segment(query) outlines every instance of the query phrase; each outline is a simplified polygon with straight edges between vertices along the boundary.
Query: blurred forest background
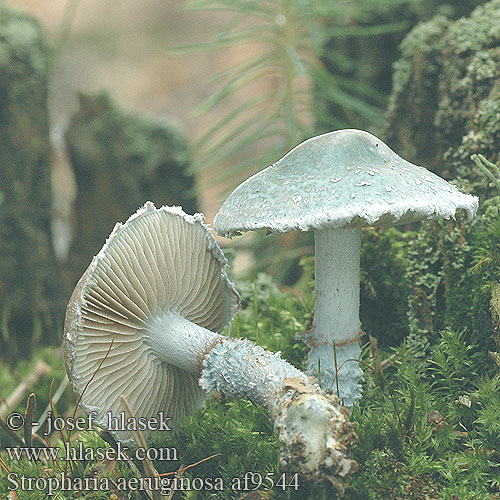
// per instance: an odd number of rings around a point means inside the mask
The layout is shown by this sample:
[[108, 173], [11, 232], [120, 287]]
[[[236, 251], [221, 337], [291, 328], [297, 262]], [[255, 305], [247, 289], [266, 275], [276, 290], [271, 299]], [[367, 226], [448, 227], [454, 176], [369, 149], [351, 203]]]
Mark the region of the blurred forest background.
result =
[[[364, 344], [363, 358], [376, 372], [365, 371], [364, 395], [352, 413], [360, 440], [353, 457], [361, 466], [345, 486], [347, 499], [405, 498], [419, 500], [500, 499], [500, 376], [500, 196], [500, 0], [121, 0], [0, 0], [0, 382], [0, 418], [15, 408], [24, 411], [23, 397], [30, 388], [36, 392], [40, 408], [47, 405], [51, 377], [55, 378], [61, 414], [72, 411], [74, 396], [67, 390], [60, 346], [65, 306], [75, 284], [118, 220], [123, 221], [146, 201], [183, 207], [186, 212], [203, 211], [209, 224], [228, 192], [246, 177], [272, 163], [305, 138], [340, 128], [360, 128], [374, 133], [405, 159], [423, 165], [481, 200], [478, 215], [469, 223], [459, 214], [455, 220], [363, 232], [360, 318], [363, 329], [376, 339]], [[310, 327], [313, 304], [313, 245], [309, 234], [280, 235], [248, 234], [231, 241], [220, 239], [242, 299], [242, 309], [233, 322], [233, 331], [277, 352], [300, 369], [304, 367], [305, 347], [294, 335]], [[198, 474], [222, 473], [227, 480], [249, 470], [275, 470], [277, 445], [266, 418], [247, 402], [211, 399], [204, 411], [188, 419], [174, 439], [188, 464], [220, 451], [221, 456], [197, 467]], [[315, 499], [338, 498], [331, 485], [307, 485], [295, 495], [288, 491], [285, 498]], [[95, 432], [82, 436], [88, 446], [103, 446]], [[16, 439], [0, 430], [2, 447]], [[6, 479], [0, 474], [0, 489], [7, 491]]]

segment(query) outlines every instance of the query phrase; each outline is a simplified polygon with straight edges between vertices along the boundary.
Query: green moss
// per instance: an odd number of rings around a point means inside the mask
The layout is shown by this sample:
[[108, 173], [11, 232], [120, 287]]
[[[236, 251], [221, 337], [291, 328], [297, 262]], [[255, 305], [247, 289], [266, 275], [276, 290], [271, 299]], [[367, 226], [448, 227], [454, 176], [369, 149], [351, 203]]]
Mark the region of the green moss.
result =
[[455, 52], [460, 55], [470, 52], [476, 52], [485, 48], [496, 47], [500, 36], [500, 26], [498, 22], [500, 14], [500, 2], [497, 0], [493, 0], [474, 10], [468, 18], [462, 18], [453, 23], [450, 27], [449, 35], [455, 42]]
[[[434, 84], [432, 81], [440, 70], [440, 59], [439, 55], [443, 47], [443, 35], [448, 23], [446, 18], [442, 16], [437, 16], [431, 20], [419, 24], [405, 37], [400, 46], [401, 58], [394, 65], [393, 88], [393, 93], [401, 93], [409, 83], [414, 73], [411, 57], [417, 47], [419, 52], [418, 57], [422, 59], [431, 60], [431, 65], [415, 68], [415, 73], [423, 70], [422, 78], [418, 80], [424, 87], [433, 88]], [[430, 80], [425, 79], [432, 76], [434, 77]]]
[[[175, 437], [169, 445], [181, 451], [182, 463], [187, 465], [213, 455], [218, 455], [185, 474], [191, 477], [222, 477], [226, 487], [224, 492], [217, 494], [213, 498], [238, 498], [243, 492], [232, 492], [230, 486], [233, 478], [243, 477], [248, 470], [265, 476], [267, 472], [276, 475], [277, 469], [279, 444], [273, 433], [272, 425], [266, 412], [246, 401], [212, 399], [201, 412], [185, 420]], [[162, 473], [179, 467], [178, 463], [165, 468], [165, 464], [157, 464]], [[192, 493], [185, 498], [205, 499], [207, 493], [202, 491], [197, 494]], [[158, 446], [166, 446], [159, 441]]]
[[421, 356], [426, 354], [436, 334], [447, 326], [459, 331], [466, 330], [469, 338], [480, 347], [483, 354], [494, 348], [494, 330], [492, 322], [490, 303], [492, 284], [499, 280], [500, 258], [500, 218], [498, 214], [498, 205], [495, 201], [471, 223], [459, 217], [457, 221], [449, 222], [430, 222], [422, 224], [421, 231], [408, 243], [407, 254], [407, 270], [406, 277], [411, 287], [411, 292], [408, 297], [408, 310], [409, 342]]
[[[384, 370], [384, 378], [365, 368], [364, 394], [351, 415], [359, 438], [352, 457], [359, 463], [358, 471], [346, 477], [344, 500], [377, 500], [384, 498], [403, 500], [428, 500], [466, 498], [493, 500], [499, 492], [497, 469], [500, 463], [497, 451], [499, 446], [500, 381], [494, 361], [487, 356], [470, 334], [471, 328], [458, 330], [448, 328], [434, 331], [426, 355], [423, 359], [415, 355], [405, 342], [393, 350], [394, 357]], [[182, 473], [185, 478], [223, 478], [224, 491], [175, 491], [175, 497], [187, 500], [213, 498], [219, 500], [237, 500], [246, 492], [230, 487], [248, 471], [277, 478], [283, 471], [278, 466], [279, 445], [273, 432], [271, 421], [263, 409], [243, 400], [225, 399], [215, 396], [207, 400], [205, 408], [184, 420], [176, 433], [156, 434], [149, 446], [176, 448], [179, 461], [155, 461], [156, 468], [163, 473], [213, 457]], [[312, 268], [306, 261], [304, 278], [300, 285], [300, 295], [281, 292], [264, 274], [243, 284], [243, 311], [233, 322], [233, 335], [241, 334], [275, 350], [283, 348], [283, 356], [300, 366], [306, 354], [302, 345], [294, 340], [294, 334], [308, 325], [312, 306]], [[479, 219], [469, 245], [462, 245], [465, 255], [471, 256], [473, 264], [470, 273], [489, 278], [478, 281], [479, 286], [488, 284], [488, 279], [497, 279], [499, 267], [496, 252], [490, 249], [491, 236], [497, 235], [493, 208]], [[274, 488], [270, 493], [269, 499], [298, 500], [323, 500], [340, 498], [333, 486], [311, 484], [299, 477], [299, 490]], [[137, 477], [137, 472], [124, 463], [90, 461], [74, 464], [73, 477], [95, 474], [113, 479]], [[2, 451], [2, 457], [14, 472], [34, 477], [50, 474], [59, 474], [57, 466], [10, 461]], [[83, 443], [86, 448], [107, 448], [106, 444], [95, 431], [73, 434], [72, 444]], [[23, 363], [12, 373], [0, 368], [0, 380], [13, 388], [18, 377], [29, 371], [31, 365]], [[396, 238], [388, 247], [399, 255], [401, 239], [391, 232], [374, 238]], [[61, 361], [47, 351], [40, 356], [57, 367], [56, 378], [60, 377]], [[457, 287], [463, 301], [468, 301], [477, 288]], [[110, 492], [89, 492], [84, 498], [93, 499], [109, 498]], [[5, 497], [7, 493], [6, 474], [0, 474], [0, 493]], [[20, 498], [45, 499], [43, 492], [31, 492]], [[46, 380], [37, 385], [36, 392], [47, 393]], [[460, 224], [451, 230], [450, 242], [462, 229]], [[371, 365], [375, 362], [364, 349], [363, 361]], [[72, 404], [62, 403], [59, 410], [67, 414]], [[145, 494], [136, 492], [129, 498], [136, 500], [146, 498]], [[75, 498], [71, 492], [59, 492], [59, 498]], [[452, 254], [457, 260], [459, 274], [462, 265], [459, 254]], [[443, 316], [439, 300], [436, 304], [438, 316]], [[440, 234], [449, 235], [444, 227]]]
[[363, 231], [361, 261], [360, 315], [362, 329], [369, 334], [377, 338], [379, 346], [390, 346], [398, 345], [408, 334], [408, 328], [406, 318], [408, 306], [407, 299], [409, 292], [408, 280], [400, 279], [405, 276], [407, 263], [406, 248], [406, 236], [398, 230], [392, 228], [386, 231], [374, 230]]
[[[299, 369], [305, 369], [307, 357], [306, 345], [295, 338], [296, 334], [310, 328], [314, 309], [314, 301], [311, 284], [307, 277], [312, 278], [310, 270], [303, 275], [304, 282], [309, 284], [303, 291], [296, 294], [287, 294], [280, 292], [276, 286], [270, 280], [268, 275], [260, 274], [252, 281], [242, 285], [242, 308], [233, 320], [231, 336], [249, 338], [265, 348], [274, 351], [280, 351], [283, 357]], [[240, 282], [236, 282], [237, 290], [240, 286]]]
[[[493, 0], [474, 10], [470, 17], [451, 22], [439, 17], [418, 26], [408, 35], [401, 45], [402, 57], [395, 66], [394, 85], [385, 133], [391, 146], [410, 160], [426, 165], [448, 179], [460, 179], [460, 188], [480, 197], [480, 206], [496, 193], [487, 176], [477, 168], [470, 158], [473, 153], [480, 153], [493, 162], [498, 162], [500, 151], [500, 50], [500, 0]], [[422, 225], [418, 235], [409, 245], [407, 274], [412, 290], [409, 299], [409, 318], [410, 340], [422, 354], [430, 347], [428, 338], [447, 325], [459, 331], [465, 328], [470, 336], [485, 352], [493, 346], [488, 284], [494, 279], [492, 275], [478, 273], [475, 256], [481, 246], [497, 247], [499, 235], [490, 211], [484, 209], [473, 223], [466, 223], [459, 217], [458, 223], [427, 223]]]
[[389, 145], [405, 158], [417, 160], [423, 163], [433, 165], [437, 138], [428, 124], [432, 124], [439, 97], [436, 90], [439, 84], [438, 80], [442, 69], [442, 52], [444, 48], [444, 40], [447, 24], [446, 18], [439, 16], [427, 22], [419, 24], [409, 33], [400, 45], [401, 57], [394, 65], [393, 90], [389, 105], [389, 116], [383, 133]]
[[401, 44], [402, 57], [395, 65], [393, 90], [384, 134], [390, 145], [401, 154], [411, 160], [425, 165], [449, 179], [458, 178], [468, 179], [474, 193], [485, 199], [491, 195], [483, 175], [478, 171], [470, 160], [471, 153], [481, 153], [494, 163], [500, 159], [499, 85], [500, 71], [500, 0], [493, 0], [475, 9], [469, 17], [450, 22], [442, 17], [437, 17], [428, 22], [417, 26]]

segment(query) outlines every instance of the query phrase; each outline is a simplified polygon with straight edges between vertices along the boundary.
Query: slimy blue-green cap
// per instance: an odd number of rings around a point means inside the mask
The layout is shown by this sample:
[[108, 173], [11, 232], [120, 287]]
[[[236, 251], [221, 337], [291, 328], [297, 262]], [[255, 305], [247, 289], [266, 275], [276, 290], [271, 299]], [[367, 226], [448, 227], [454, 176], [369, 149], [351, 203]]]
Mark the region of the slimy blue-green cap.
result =
[[246, 180], [233, 191], [223, 204], [214, 220], [215, 231], [220, 235], [230, 237], [246, 231], [261, 229], [283, 233], [295, 230], [307, 231], [329, 227], [338, 228], [346, 227], [387, 226], [418, 221], [424, 219], [453, 219], [459, 210], [465, 210], [470, 219], [474, 216], [478, 207], [478, 198], [461, 192], [448, 182], [423, 167], [412, 164], [399, 156], [378, 138], [365, 131], [347, 129], [332, 132], [311, 138], [298, 145], [277, 162]]

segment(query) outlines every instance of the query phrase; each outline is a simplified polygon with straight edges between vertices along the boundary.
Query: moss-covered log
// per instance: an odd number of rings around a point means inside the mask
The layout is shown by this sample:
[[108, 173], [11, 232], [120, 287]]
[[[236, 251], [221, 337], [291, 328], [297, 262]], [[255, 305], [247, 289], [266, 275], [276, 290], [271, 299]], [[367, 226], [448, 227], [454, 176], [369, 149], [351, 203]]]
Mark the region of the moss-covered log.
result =
[[[497, 163], [500, 159], [500, 0], [494, 0], [474, 10], [470, 16], [450, 23], [442, 16], [418, 25], [401, 44], [402, 57], [395, 66], [394, 87], [384, 136], [394, 149], [410, 160], [427, 166], [448, 179], [458, 179], [476, 195], [480, 196], [480, 214], [472, 224], [464, 224], [461, 219], [454, 223], [427, 223], [420, 228], [419, 236], [409, 243], [406, 279], [412, 289], [408, 302], [410, 341], [423, 352], [428, 344], [425, 338], [445, 328], [467, 329], [469, 336], [486, 351], [492, 348], [492, 327], [489, 306], [489, 284], [498, 279], [487, 268], [498, 250], [499, 218], [484, 210], [488, 206], [499, 204], [490, 198], [496, 193], [487, 176], [476, 167], [470, 156], [476, 152]], [[484, 248], [491, 248], [483, 262], [478, 256], [484, 254]]]
[[398, 48], [404, 38], [418, 23], [426, 21], [439, 14], [446, 15], [448, 19], [456, 19], [470, 14], [474, 8], [486, 2], [482, 0], [414, 0], [407, 2], [393, 1], [365, 3], [352, 2], [344, 6], [338, 15], [328, 20], [328, 25], [334, 34], [323, 42], [322, 59], [327, 69], [332, 75], [337, 86], [362, 102], [380, 109], [380, 120], [375, 119], [366, 113], [363, 105], [356, 106], [340, 94], [332, 94], [331, 90], [317, 88], [314, 104], [315, 108], [317, 131], [326, 132], [338, 128], [358, 128], [376, 131], [383, 125], [383, 114], [392, 86], [392, 67], [400, 55]]
[[[60, 288], [57, 284], [55, 259], [52, 247], [50, 231], [51, 198], [50, 175], [50, 149], [47, 102], [48, 50], [43, 32], [37, 21], [26, 15], [15, 12], [0, 3], [0, 312], [2, 319], [0, 330], [0, 352], [10, 356], [29, 353], [33, 333], [42, 334], [42, 324], [52, 310], [57, 309]], [[58, 336], [54, 328], [49, 328], [55, 340]]]
[[390, 145], [408, 159], [427, 165], [446, 178], [466, 178], [472, 182], [476, 195], [488, 195], [484, 175], [477, 170], [469, 156], [474, 153], [481, 153], [494, 163], [500, 161], [500, 0], [494, 0], [475, 9], [469, 18], [463, 18], [451, 23], [443, 17], [437, 17], [428, 22], [420, 24], [406, 37], [401, 46], [402, 56], [395, 66], [394, 84], [389, 113], [384, 135]]
[[113, 227], [116, 221], [123, 221], [148, 199], [158, 205], [181, 205], [188, 214], [196, 211], [196, 200], [187, 194], [194, 184], [193, 177], [187, 174], [188, 161], [186, 137], [168, 121], [144, 117], [119, 108], [106, 93], [80, 95], [80, 108], [74, 116], [66, 133], [66, 138], [76, 178], [78, 192], [75, 209], [75, 237], [70, 254], [72, 273], [75, 279], [80, 275]]

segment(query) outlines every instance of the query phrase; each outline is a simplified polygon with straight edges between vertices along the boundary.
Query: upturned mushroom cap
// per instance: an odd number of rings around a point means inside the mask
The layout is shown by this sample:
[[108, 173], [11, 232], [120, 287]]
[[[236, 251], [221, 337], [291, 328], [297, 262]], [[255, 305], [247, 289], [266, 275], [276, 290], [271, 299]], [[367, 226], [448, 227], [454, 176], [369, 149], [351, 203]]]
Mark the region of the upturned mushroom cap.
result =
[[386, 226], [417, 221], [423, 219], [453, 218], [458, 210], [464, 209], [472, 219], [478, 207], [478, 199], [460, 192], [446, 181], [422, 167], [417, 166], [401, 158], [379, 139], [364, 131], [347, 129], [332, 132], [309, 139], [297, 146], [276, 163], [251, 177], [236, 188], [224, 202], [214, 221], [215, 230], [220, 235], [228, 237], [250, 230], [265, 229], [275, 232], [305, 231], [329, 227], [340, 228], [345, 227]]
[[[118, 416], [121, 412], [120, 395], [125, 397], [136, 418], [157, 416], [162, 410], [173, 425], [185, 415], [202, 405], [204, 393], [198, 385], [198, 375], [161, 361], [148, 344], [145, 335], [156, 319], [166, 313], [177, 314], [205, 328], [219, 332], [227, 325], [238, 307], [238, 296], [224, 270], [228, 264], [204, 220], [202, 214], [186, 215], [180, 207], [164, 207], [157, 209], [149, 202], [124, 224], [117, 224], [100, 252], [93, 260], [75, 288], [67, 308], [65, 323], [64, 344], [66, 365], [69, 378], [77, 395], [83, 394], [81, 405], [86, 412], [97, 411], [96, 423], [106, 429], [108, 411]], [[115, 432], [115, 437], [125, 442], [130, 440], [129, 433]], [[108, 356], [98, 371], [98, 366], [105, 357], [113, 339], [113, 344]]]

